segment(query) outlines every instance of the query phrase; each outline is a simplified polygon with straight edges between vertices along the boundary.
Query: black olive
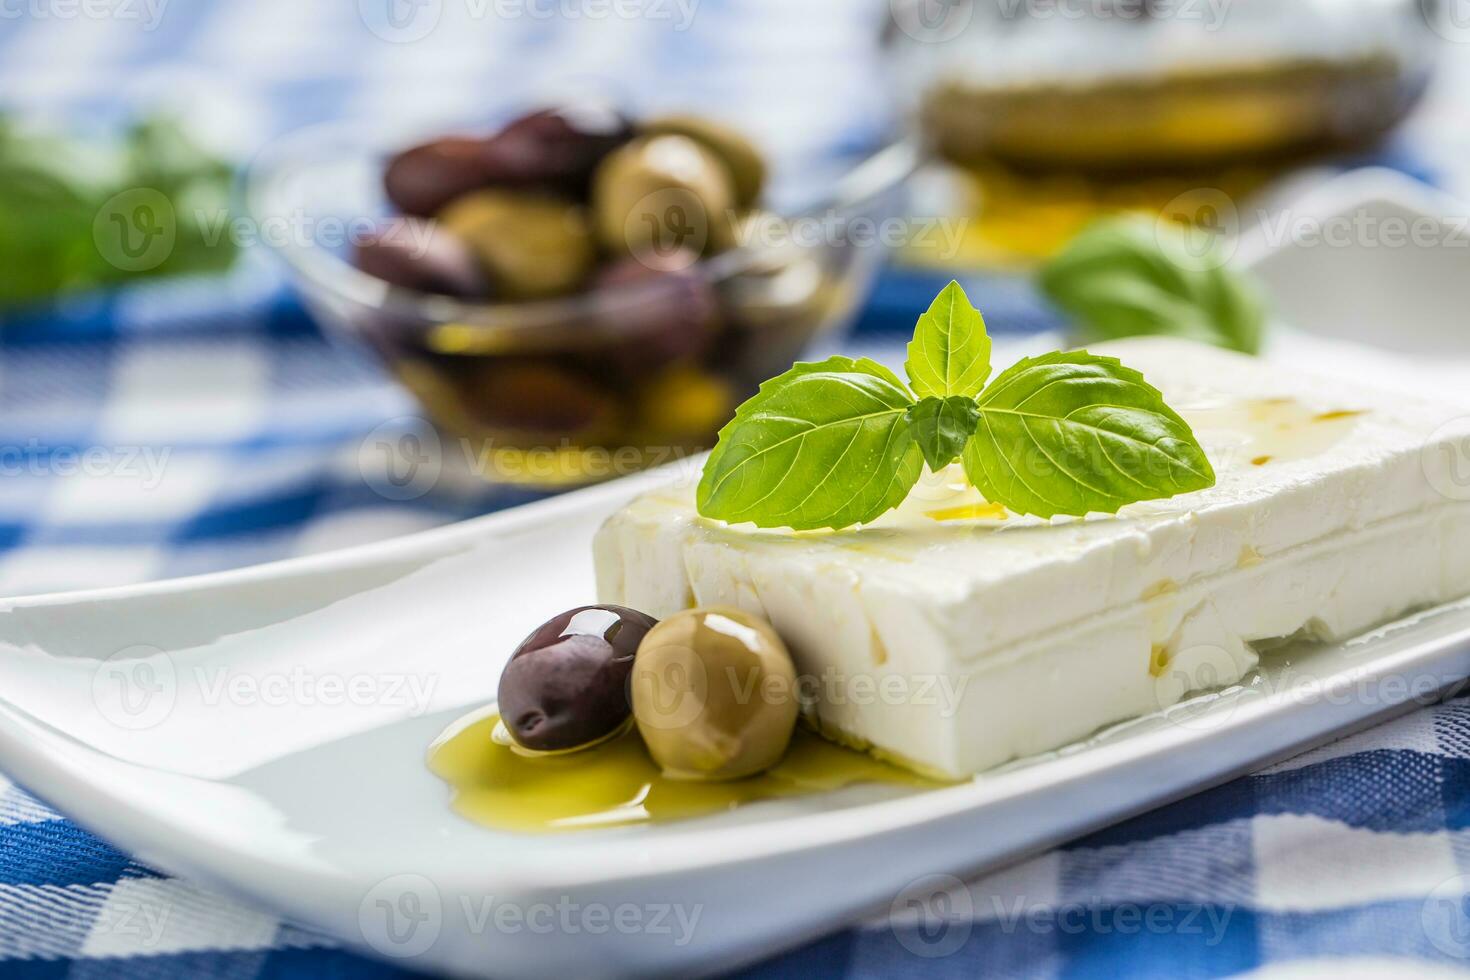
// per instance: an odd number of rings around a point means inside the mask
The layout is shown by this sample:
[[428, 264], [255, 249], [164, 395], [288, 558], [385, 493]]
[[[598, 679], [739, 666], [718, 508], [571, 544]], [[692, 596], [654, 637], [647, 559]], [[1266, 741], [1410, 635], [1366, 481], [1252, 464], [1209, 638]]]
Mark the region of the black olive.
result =
[[631, 716], [628, 683], [638, 645], [656, 621], [643, 613], [615, 605], [578, 607], [554, 617], [532, 632], [516, 649], [500, 679], [498, 697], [501, 718], [514, 740], [524, 748], [540, 751], [562, 751], [586, 745], [615, 732]]
[[356, 244], [352, 261], [360, 270], [401, 288], [462, 298], [481, 298], [488, 294], [490, 285], [475, 255], [468, 245], [450, 232], [422, 219], [405, 217], [396, 219]]
[[594, 172], [605, 156], [633, 138], [633, 125], [617, 111], [597, 104], [577, 104], [534, 112], [514, 120], [498, 133], [486, 137], [448, 136], [406, 150], [391, 158], [384, 177], [388, 200], [406, 214], [430, 216], [471, 191], [489, 188], [506, 190], [550, 192], [585, 201]]
[[591, 291], [599, 324], [610, 340], [609, 355], [628, 377], [644, 377], [658, 372], [673, 362], [695, 358], [709, 346], [718, 328], [718, 298], [708, 278], [695, 263], [698, 257], [688, 252], [675, 252], [661, 257], [653, 253], [613, 260], [594, 274]]
[[631, 122], [615, 109], [595, 103], [581, 103], [544, 110], [524, 116], [507, 125], [490, 143], [486, 159], [491, 183], [505, 187], [542, 186], [585, 201], [595, 169], [608, 154], [633, 138], [634, 132]]
[[405, 214], [430, 217], [455, 199], [487, 184], [486, 139], [453, 135], [404, 150], [389, 161], [384, 177], [385, 193], [391, 203]]

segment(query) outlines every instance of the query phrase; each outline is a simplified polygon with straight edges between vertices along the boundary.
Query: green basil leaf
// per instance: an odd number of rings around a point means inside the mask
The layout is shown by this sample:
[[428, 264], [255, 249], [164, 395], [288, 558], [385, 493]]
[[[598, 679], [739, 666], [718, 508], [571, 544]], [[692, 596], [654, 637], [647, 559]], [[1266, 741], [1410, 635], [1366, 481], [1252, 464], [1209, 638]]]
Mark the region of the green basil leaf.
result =
[[797, 530], [836, 529], [870, 521], [901, 503], [922, 473], [923, 458], [904, 418], [914, 399], [892, 372], [872, 361], [835, 357], [819, 363], [801, 364], [762, 385], [760, 391], [738, 409], [733, 420], [724, 427], [705, 466], [697, 494], [699, 514], [733, 523], [750, 522], [762, 527], [790, 527]]
[[1160, 392], [1116, 359], [1075, 351], [1025, 359], [1001, 374], [979, 399], [980, 423], [962, 456], [967, 476], [988, 500], [1020, 513], [1045, 517], [1113, 512], [1136, 501], [1164, 498], [1213, 486], [1216, 476], [1187, 423], [1166, 405]]
[[1263, 295], [1253, 279], [1221, 269], [1219, 274], [1209, 276], [1202, 292], [1204, 306], [1209, 312], [1208, 319], [1222, 338], [1216, 345], [1249, 354], [1259, 353], [1264, 339], [1266, 316], [1266, 307]]
[[1265, 318], [1259, 293], [1250, 278], [1231, 269], [1220, 242], [1208, 242], [1194, 248], [1187, 228], [1139, 216], [1104, 218], [1088, 227], [1040, 271], [1039, 286], [1053, 303], [1075, 319], [1089, 338], [1104, 340], [1136, 335], [1180, 336], [1251, 354], [1259, 352]]
[[913, 405], [905, 415], [912, 434], [931, 470], [937, 472], [958, 458], [979, 424], [980, 412], [973, 397], [951, 396], [947, 398], [928, 397]]
[[991, 344], [982, 315], [971, 303], [959, 283], [952, 281], [938, 296], [927, 311], [918, 321], [913, 339], [908, 347], [907, 372], [915, 393], [920, 397], [974, 396], [979, 394], [991, 372]]
[[[0, 308], [40, 300], [63, 292], [109, 286], [145, 277], [221, 271], [232, 265], [238, 249], [226, 234], [233, 183], [233, 168], [195, 146], [178, 126], [161, 118], [142, 121], [122, 139], [82, 140], [23, 132], [0, 115], [0, 270]], [[169, 201], [175, 214], [176, 234], [171, 249], [158, 265], [142, 271], [128, 270], [110, 261], [97, 244], [96, 230], [99, 214], [117, 194], [139, 189], [156, 191]]]

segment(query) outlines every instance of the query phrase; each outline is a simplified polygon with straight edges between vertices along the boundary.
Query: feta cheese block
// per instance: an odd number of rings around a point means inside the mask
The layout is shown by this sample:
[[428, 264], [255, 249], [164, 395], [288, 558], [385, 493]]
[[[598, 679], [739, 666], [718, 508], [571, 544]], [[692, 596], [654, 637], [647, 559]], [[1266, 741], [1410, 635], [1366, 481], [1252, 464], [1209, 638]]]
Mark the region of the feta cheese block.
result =
[[1048, 520], [1013, 515], [980, 499], [957, 466], [924, 477], [901, 508], [866, 526], [838, 532], [797, 532], [728, 525], [697, 516], [692, 478], [638, 499], [603, 525], [594, 543], [599, 598], [662, 617], [694, 605], [729, 604], [768, 618], [790, 647], [821, 730], [925, 771], [959, 777], [1068, 744], [1111, 724], [1167, 708], [1195, 691], [1235, 684], [1256, 666], [1261, 642], [1285, 638], [1342, 640], [1416, 610], [1470, 594], [1470, 476], [1463, 472], [1464, 408], [1390, 395], [1188, 342], [1148, 337], [1093, 347], [1139, 370], [1191, 424], [1219, 476], [1215, 488], [1174, 498], [1131, 505], [1118, 514]]

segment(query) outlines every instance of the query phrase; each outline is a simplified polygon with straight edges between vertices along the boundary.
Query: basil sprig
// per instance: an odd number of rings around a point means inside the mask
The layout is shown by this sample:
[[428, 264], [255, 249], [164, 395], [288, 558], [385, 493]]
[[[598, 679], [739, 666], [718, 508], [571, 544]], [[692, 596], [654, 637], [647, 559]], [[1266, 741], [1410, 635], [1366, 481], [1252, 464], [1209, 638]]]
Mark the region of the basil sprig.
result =
[[1088, 339], [1104, 340], [1136, 335], [1162, 335], [1182, 337], [1250, 354], [1259, 352], [1265, 319], [1263, 302], [1252, 279], [1230, 267], [1220, 241], [1202, 238], [1173, 223], [1137, 215], [1102, 218], [1086, 228], [1040, 271], [1038, 286], [1052, 302], [1075, 319]]
[[982, 318], [957, 283], [950, 283], [919, 320], [906, 367], [911, 387], [876, 361], [835, 357], [819, 363], [802, 363], [764, 384], [721, 431], [697, 491], [698, 512], [707, 518], [800, 530], [838, 529], [871, 521], [902, 503], [928, 464], [935, 471], [961, 458], [968, 479], [990, 500], [1018, 513], [1045, 517], [1115, 512], [1126, 504], [1209, 488], [1215, 481], [1213, 469], [1186, 422], [1166, 405], [1160, 392], [1116, 359], [1075, 351], [1024, 359], [989, 384], [991, 344]]

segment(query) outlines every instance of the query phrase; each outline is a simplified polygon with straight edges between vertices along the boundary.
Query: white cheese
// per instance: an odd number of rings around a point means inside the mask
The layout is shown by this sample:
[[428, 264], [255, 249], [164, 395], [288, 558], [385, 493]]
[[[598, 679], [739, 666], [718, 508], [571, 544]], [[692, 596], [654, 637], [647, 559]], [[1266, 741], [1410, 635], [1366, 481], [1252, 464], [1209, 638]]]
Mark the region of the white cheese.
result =
[[1116, 515], [1051, 521], [999, 515], [968, 488], [958, 467], [926, 478], [900, 509], [861, 529], [801, 534], [726, 525], [697, 517], [692, 484], [654, 492], [610, 519], [595, 541], [599, 597], [662, 617], [696, 604], [730, 604], [767, 617], [790, 645], [825, 728], [923, 768], [960, 776], [1067, 744], [1110, 724], [1169, 707], [1190, 692], [1237, 682], [1255, 666], [1259, 641], [1305, 634], [1326, 640], [1346, 638], [1413, 610], [1470, 594], [1470, 485], [1460, 472], [1461, 408], [1377, 393], [1186, 342], [1150, 339], [1099, 346], [1142, 372], [1191, 423], [1219, 476], [1215, 488], [1169, 500], [1135, 504]]

